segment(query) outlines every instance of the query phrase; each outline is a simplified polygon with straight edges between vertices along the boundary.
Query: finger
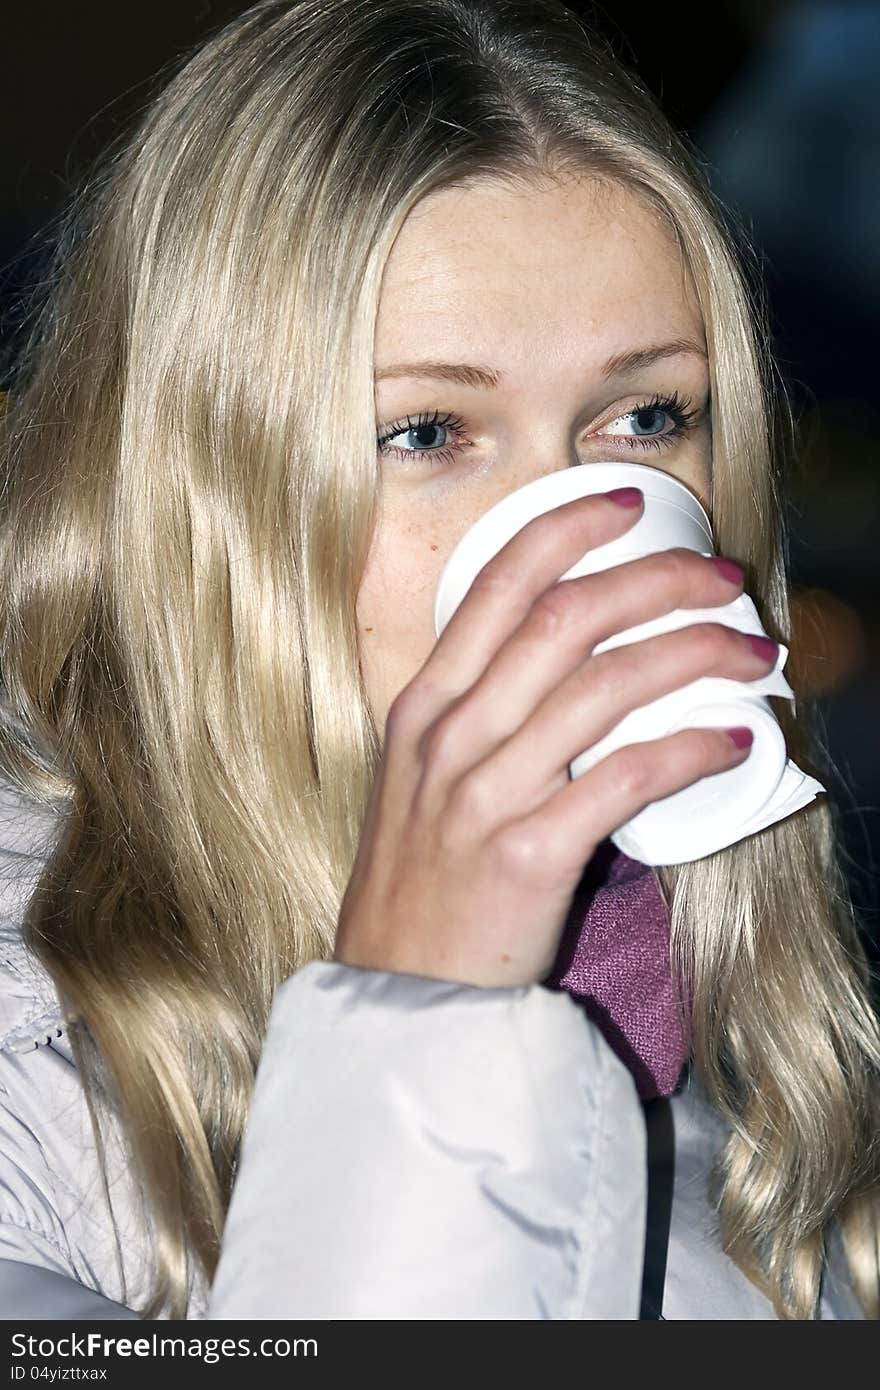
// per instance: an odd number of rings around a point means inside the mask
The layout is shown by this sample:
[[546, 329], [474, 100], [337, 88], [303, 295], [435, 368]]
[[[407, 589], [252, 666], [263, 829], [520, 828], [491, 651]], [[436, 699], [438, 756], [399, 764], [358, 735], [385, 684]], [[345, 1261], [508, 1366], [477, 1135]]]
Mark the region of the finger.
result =
[[[747, 636], [722, 624], [700, 624], [607, 651], [589, 658], [545, 698], [529, 718], [485, 760], [465, 772], [461, 781], [475, 783], [465, 790], [470, 821], [476, 826], [497, 820], [499, 806], [510, 808], [512, 814], [527, 814], [568, 782], [568, 764], [611, 732], [628, 713], [702, 677], [712, 675], [746, 682], [767, 674], [774, 660], [757, 655]], [[484, 823], [481, 812], [491, 818]]]
[[495, 860], [499, 871], [534, 886], [537, 880], [552, 889], [582, 870], [599, 844], [649, 805], [712, 774], [722, 772], [744, 761], [750, 749], [738, 750], [721, 729], [686, 729], [662, 738], [629, 744], [602, 759], [595, 767], [554, 794], [534, 811], [507, 824], [494, 835]]
[[[511, 738], [541, 703], [573, 672], [579, 670], [595, 646], [610, 636], [680, 608], [710, 606], [731, 601], [743, 584], [731, 584], [707, 559], [694, 551], [679, 548], [651, 554], [595, 574], [560, 582], [542, 593], [466, 695], [448, 708], [429, 731], [433, 756], [442, 762], [448, 780], [458, 776]], [[661, 645], [657, 653], [664, 657], [670, 649]], [[664, 680], [668, 664], [657, 676]], [[618, 719], [627, 711], [619, 705]], [[634, 646], [644, 650], [644, 640]]]

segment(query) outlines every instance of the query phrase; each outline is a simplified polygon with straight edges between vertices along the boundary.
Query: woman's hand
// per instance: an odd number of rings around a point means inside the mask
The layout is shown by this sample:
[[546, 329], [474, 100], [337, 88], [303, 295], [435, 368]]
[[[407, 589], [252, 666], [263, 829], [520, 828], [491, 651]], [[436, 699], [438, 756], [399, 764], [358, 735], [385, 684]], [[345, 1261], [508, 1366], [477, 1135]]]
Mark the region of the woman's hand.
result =
[[585, 552], [623, 535], [641, 514], [642, 504], [626, 511], [603, 494], [592, 494], [553, 509], [531, 520], [484, 566], [422, 667], [388, 712], [383, 752], [340, 915], [334, 960], [360, 967], [414, 974], [491, 988], [540, 982], [552, 967], [577, 884], [598, 843], [652, 802], [744, 760], [749, 750], [738, 750], [721, 729], [693, 729], [619, 748], [574, 781], [567, 770], [571, 761], [609, 732], [628, 712], [706, 675], [749, 681], [767, 673], [776, 658], [759, 656], [747, 637], [723, 624], [701, 623], [591, 656], [594, 646], [620, 632], [674, 610], [729, 604], [743, 586], [726, 579], [711, 560], [685, 548], [656, 553], [592, 575], [558, 581]]

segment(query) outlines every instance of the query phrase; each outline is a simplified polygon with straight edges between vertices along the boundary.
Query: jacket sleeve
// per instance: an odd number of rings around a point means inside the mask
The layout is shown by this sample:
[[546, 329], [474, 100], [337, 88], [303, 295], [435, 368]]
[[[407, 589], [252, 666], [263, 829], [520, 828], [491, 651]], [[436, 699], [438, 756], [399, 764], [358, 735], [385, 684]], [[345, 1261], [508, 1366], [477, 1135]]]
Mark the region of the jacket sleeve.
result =
[[[4, 1054], [0, 1083], [0, 1319], [45, 1320], [138, 1318], [138, 1313], [89, 1284], [97, 1283], [96, 1272], [78, 1247], [73, 1234], [85, 1218], [81, 1206], [79, 1216], [74, 1216], [75, 1194], [66, 1190], [60, 1164], [52, 1161], [51, 1144], [54, 1134], [40, 1133], [28, 1123], [26, 1108], [11, 1100], [2, 1078], [19, 1060]], [[42, 1066], [37, 1074], [41, 1082], [52, 1077]], [[42, 1063], [61, 1060], [43, 1053], [37, 1058]], [[36, 1110], [42, 1098], [34, 1097]], [[98, 1243], [91, 1249], [103, 1251]]]
[[6, 783], [0, 783], [0, 1320], [136, 1319], [139, 1315], [124, 1303], [112, 1277], [112, 1258], [105, 1214], [92, 1178], [97, 1174], [87, 1119], [72, 1058], [64, 1054], [54, 987], [30, 958], [21, 941], [21, 923], [56, 828], [54, 818], [22, 805]]
[[40, 1248], [39, 1241], [25, 1240], [15, 1247], [15, 1259], [0, 1258], [0, 1319], [21, 1321], [138, 1319], [137, 1313], [83, 1285], [69, 1276], [52, 1269], [47, 1263], [33, 1263], [52, 1254]]
[[489, 989], [325, 961], [301, 967], [276, 993], [258, 1072], [217, 1269], [206, 1314], [209, 1319], [638, 1319], [643, 1260], [646, 1196], [646, 1140], [643, 1113], [630, 1074], [573, 999], [540, 986]]

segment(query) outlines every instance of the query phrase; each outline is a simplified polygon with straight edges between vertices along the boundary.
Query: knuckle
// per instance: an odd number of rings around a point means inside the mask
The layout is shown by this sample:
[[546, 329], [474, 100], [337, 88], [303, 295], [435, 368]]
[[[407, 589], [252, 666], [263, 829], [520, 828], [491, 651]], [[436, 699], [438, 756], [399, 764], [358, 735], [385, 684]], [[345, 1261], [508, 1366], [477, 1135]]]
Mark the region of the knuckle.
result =
[[688, 649], [701, 665], [715, 666], [728, 661], [732, 646], [738, 646], [736, 635], [725, 624], [715, 623], [699, 623], [691, 626], [685, 630]]
[[642, 744], [627, 745], [612, 755], [610, 760], [613, 764], [613, 774], [618, 792], [627, 798], [641, 798], [652, 789], [656, 774], [654, 760]]
[[471, 584], [471, 591], [478, 593], [489, 593], [499, 589], [506, 590], [510, 588], [514, 578], [515, 566], [511, 556], [507, 553], [507, 549], [503, 546], [478, 572]]
[[626, 707], [627, 698], [632, 695], [632, 681], [643, 658], [639, 650], [629, 650], [639, 644], [629, 644], [607, 652], [592, 655], [570, 679], [579, 699], [588, 699], [592, 703], [618, 708]]
[[385, 724], [385, 732], [386, 742], [391, 739], [397, 740], [410, 732], [414, 725], [419, 698], [414, 686], [406, 686], [397, 696], [391, 704], [387, 712]]
[[536, 868], [543, 864], [544, 856], [542, 847], [534, 828], [526, 824], [513, 823], [507, 825], [493, 837], [490, 846], [494, 860], [494, 870], [505, 878], [524, 879], [534, 874]]
[[727, 762], [731, 749], [729, 741], [721, 729], [694, 727], [683, 731], [684, 758], [692, 763], [691, 771], [697, 776], [708, 767], [712, 767], [722, 760]]
[[687, 592], [691, 590], [693, 583], [693, 560], [696, 553], [684, 547], [673, 547], [664, 551], [656, 557], [660, 572], [664, 580], [676, 591], [683, 590]]
[[417, 742], [417, 755], [422, 763], [438, 769], [442, 769], [453, 764], [461, 741], [461, 723], [453, 712], [447, 712], [423, 731]]
[[497, 807], [497, 793], [493, 791], [488, 774], [481, 766], [471, 770], [456, 783], [449, 797], [446, 815], [467, 826], [485, 825]]
[[421, 673], [401, 690], [389, 707], [385, 723], [385, 740], [416, 742], [420, 749], [436, 723], [438, 707], [445, 714], [457, 704], [460, 697]]
[[[542, 537], [546, 536], [551, 544], [557, 539], [560, 527], [566, 523], [574, 510], [568, 503], [561, 506], [551, 507], [530, 518], [522, 530], [528, 532], [533, 535]], [[579, 499], [573, 499], [576, 506]]]
[[727, 762], [733, 751], [731, 741], [722, 729], [707, 729], [703, 731], [705, 735], [705, 749], [707, 757], [715, 764], [720, 760]]
[[532, 606], [531, 625], [538, 636], [544, 635], [551, 636], [557, 633], [571, 621], [574, 599], [570, 586], [566, 583], [558, 582], [541, 593]]

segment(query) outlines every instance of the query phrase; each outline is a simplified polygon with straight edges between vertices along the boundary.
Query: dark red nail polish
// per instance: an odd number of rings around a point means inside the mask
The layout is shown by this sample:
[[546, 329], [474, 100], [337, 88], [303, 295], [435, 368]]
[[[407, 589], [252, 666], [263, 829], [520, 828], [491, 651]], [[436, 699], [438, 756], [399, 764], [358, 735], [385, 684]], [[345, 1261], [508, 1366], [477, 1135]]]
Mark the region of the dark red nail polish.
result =
[[605, 496], [614, 503], [620, 506], [631, 508], [639, 506], [643, 497], [642, 491], [634, 487], [624, 487], [607, 491]]
[[733, 584], [742, 585], [744, 578], [744, 569], [736, 563], [724, 557], [711, 557], [711, 562], [726, 580]]
[[737, 749], [744, 749], [750, 747], [753, 741], [753, 734], [750, 728], [742, 726], [727, 728], [724, 731]]

